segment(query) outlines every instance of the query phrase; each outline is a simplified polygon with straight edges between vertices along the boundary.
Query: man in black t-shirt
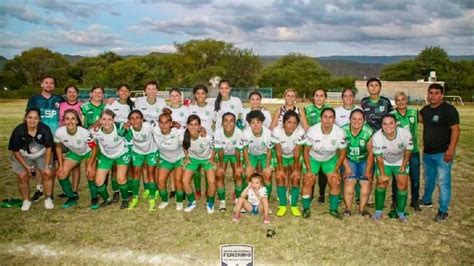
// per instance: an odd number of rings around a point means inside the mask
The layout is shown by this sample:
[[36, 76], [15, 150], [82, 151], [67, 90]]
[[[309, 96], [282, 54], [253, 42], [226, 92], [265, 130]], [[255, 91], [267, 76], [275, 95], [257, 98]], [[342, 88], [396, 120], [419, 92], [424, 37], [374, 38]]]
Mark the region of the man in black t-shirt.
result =
[[432, 207], [432, 195], [437, 182], [440, 188], [439, 199], [439, 207], [438, 212], [434, 220], [437, 222], [445, 221], [448, 217], [448, 210], [451, 197], [451, 170], [456, 147], [460, 136], [459, 116], [458, 112], [454, 107], [443, 100], [444, 94], [444, 88], [438, 84], [431, 84], [428, 89], [428, 100], [429, 104], [422, 108], [420, 112], [421, 116], [421, 121], [424, 125], [423, 134], [423, 143], [424, 147], [423, 162], [425, 173], [425, 184], [424, 195], [420, 203], [420, 207]]

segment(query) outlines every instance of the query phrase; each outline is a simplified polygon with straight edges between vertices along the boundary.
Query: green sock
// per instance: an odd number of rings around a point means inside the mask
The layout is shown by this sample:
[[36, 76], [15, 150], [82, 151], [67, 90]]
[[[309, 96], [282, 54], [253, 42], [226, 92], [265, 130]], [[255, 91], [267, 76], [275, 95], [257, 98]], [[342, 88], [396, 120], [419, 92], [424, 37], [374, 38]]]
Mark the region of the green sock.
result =
[[298, 187], [292, 187], [291, 192], [291, 206], [296, 207], [297, 205], [298, 198], [300, 193], [300, 188]]
[[194, 182], [194, 186], [196, 191], [201, 191], [201, 172], [199, 171], [201, 169], [197, 169], [193, 174], [192, 178]]
[[124, 184], [119, 185], [120, 195], [121, 193], [121, 198], [124, 202], [124, 200], [128, 200], [129, 193], [128, 192], [128, 184], [126, 183]]
[[208, 196], [207, 199], [207, 203], [209, 203], [214, 204], [215, 200], [215, 197], [213, 196]]
[[67, 178], [63, 180], [59, 180], [59, 182], [64, 192], [67, 196], [69, 198], [73, 198], [74, 196], [74, 194], [72, 190], [72, 186], [70, 180]]
[[102, 185], [98, 187], [97, 186], [97, 191], [101, 196], [104, 200], [108, 200], [109, 199], [109, 195], [107, 189], [107, 188], [104, 184]]
[[380, 188], [376, 188], [375, 191], [375, 210], [377, 211], [381, 211], [383, 210], [386, 194], [386, 189]]
[[169, 201], [168, 197], [168, 193], [166, 189], [162, 189], [164, 190], [159, 190], [159, 194], [163, 202], [167, 202]]
[[119, 190], [119, 185], [117, 179], [117, 177], [111, 177], [112, 181], [111, 180], [112, 186], [112, 191], [116, 192], [117, 191]]
[[330, 202], [329, 209], [331, 211], [337, 211], [338, 209], [340, 195], [334, 195], [330, 194], [329, 197], [329, 204]]
[[[133, 180], [135, 180], [131, 177], [127, 177], [127, 181], [128, 191], [132, 191], [133, 194]], [[138, 186], [139, 188], [139, 183], [141, 182], [138, 182]]]
[[183, 202], [184, 196], [184, 192], [181, 190], [177, 190], [176, 193], [176, 202], [181, 203]]
[[405, 213], [405, 211], [407, 200], [407, 194], [408, 194], [406, 190], [404, 191], [398, 190], [397, 193], [397, 212], [401, 213]]
[[145, 190], [150, 190], [149, 185], [149, 183], [144, 181], [143, 180], [143, 185]]
[[267, 190], [267, 196], [269, 200], [271, 195], [272, 189], [272, 185], [271, 183], [269, 184], [265, 184], [265, 186]]
[[225, 188], [218, 188], [217, 191], [218, 197], [220, 201], [225, 200]]
[[[139, 192], [140, 179], [139, 181], [139, 179], [134, 179], [129, 182], [130, 184], [131, 182], [131, 189], [133, 196], [138, 196]], [[129, 184], [127, 184], [127, 187], [130, 188]]]
[[90, 191], [91, 199], [95, 199], [99, 196], [98, 195], [97, 187], [94, 181], [92, 181], [88, 180], [88, 186]]
[[311, 199], [310, 195], [303, 195], [302, 198], [303, 209], [309, 209], [311, 205]]
[[192, 193], [187, 194], [187, 198], [189, 202], [194, 202], [195, 201], [195, 197], [194, 192], [190, 192]]
[[241, 194], [243, 190], [243, 187], [241, 186], [236, 185], [235, 188], [235, 196], [237, 199], [240, 198]]
[[157, 190], [157, 186], [155, 182], [149, 182], [148, 184], [148, 188], [150, 192], [150, 194], [149, 198], [151, 199], [155, 199], [156, 192]]
[[355, 198], [356, 200], [360, 200], [360, 190], [361, 188], [359, 182], [357, 182], [355, 186]]
[[287, 205], [286, 188], [285, 186], [277, 186], [277, 193], [279, 201], [279, 206], [285, 206]]

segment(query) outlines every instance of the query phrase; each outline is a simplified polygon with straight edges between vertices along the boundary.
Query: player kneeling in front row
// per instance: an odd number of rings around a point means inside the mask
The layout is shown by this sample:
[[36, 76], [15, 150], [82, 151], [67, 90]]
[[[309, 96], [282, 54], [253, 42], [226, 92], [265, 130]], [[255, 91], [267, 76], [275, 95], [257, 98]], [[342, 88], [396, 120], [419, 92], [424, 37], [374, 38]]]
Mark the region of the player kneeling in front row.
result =
[[250, 176], [250, 182], [247, 188], [241, 193], [241, 197], [238, 199], [235, 211], [233, 215], [232, 221], [237, 222], [241, 217], [240, 211], [243, 207], [246, 211], [256, 215], [259, 213], [262, 213], [264, 223], [266, 224], [270, 223], [269, 212], [269, 205], [266, 188], [263, 184], [263, 178], [259, 173], [255, 173]]

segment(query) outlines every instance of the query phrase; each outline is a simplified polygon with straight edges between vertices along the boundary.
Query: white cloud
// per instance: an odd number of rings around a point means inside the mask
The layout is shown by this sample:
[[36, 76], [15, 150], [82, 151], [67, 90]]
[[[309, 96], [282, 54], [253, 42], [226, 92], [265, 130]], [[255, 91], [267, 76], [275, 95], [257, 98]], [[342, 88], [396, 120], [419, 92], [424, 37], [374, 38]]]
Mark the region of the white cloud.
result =
[[117, 34], [108, 32], [107, 30], [108, 28], [102, 25], [93, 24], [84, 31], [75, 30], [67, 31], [61, 31], [59, 34], [65, 41], [71, 44], [82, 46], [101, 47], [108, 47], [124, 43], [121, 36]]

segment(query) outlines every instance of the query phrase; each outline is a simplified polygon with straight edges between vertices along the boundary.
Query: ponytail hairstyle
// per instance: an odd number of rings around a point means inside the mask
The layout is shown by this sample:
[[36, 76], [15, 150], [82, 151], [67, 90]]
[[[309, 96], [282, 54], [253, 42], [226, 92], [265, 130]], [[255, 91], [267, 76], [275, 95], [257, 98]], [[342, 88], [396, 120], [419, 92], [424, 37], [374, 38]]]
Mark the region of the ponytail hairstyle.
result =
[[[184, 133], [183, 144], [183, 148], [186, 150], [188, 150], [191, 145], [191, 135], [188, 128], [187, 127]], [[193, 114], [189, 116], [187, 120], [187, 125], [189, 126], [190, 123], [196, 120], [196, 122], [197, 120], [200, 126], [201, 124], [201, 120], [199, 116], [194, 114]]]
[[[133, 110], [134, 108], [134, 102], [132, 101], [130, 96], [128, 96], [126, 100], [126, 104], [130, 107], [130, 110]], [[130, 90], [128, 85], [124, 83], [120, 84], [117, 88], [117, 92], [118, 91], [122, 88], [124, 88], [122, 87], [126, 88], [129, 92]], [[142, 116], [143, 118], [143, 115]]]
[[172, 120], [172, 115], [171, 117], [172, 111], [170, 108], [165, 108], [161, 111], [163, 112], [159, 115], [158, 121], [159, 123], [159, 120], [163, 117], [167, 117], [171, 122]]
[[288, 112], [287, 110], [283, 116], [283, 123], [284, 125], [286, 121], [292, 117], [296, 117], [295, 118], [297, 122], [297, 126], [300, 122], [300, 116], [293, 110], [288, 110]]
[[66, 115], [70, 113], [74, 114], [74, 117], [75, 115], [77, 122], [78, 120], [77, 126], [82, 126], [82, 124], [79, 113], [76, 110], [72, 109], [69, 109], [65, 110], [63, 117], [63, 122], [65, 119]]
[[[222, 96], [220, 92], [219, 92], [215, 101], [215, 111], [218, 112], [219, 112], [221, 108]], [[224, 83], [228, 84], [230, 87], [230, 82], [228, 80], [222, 79], [224, 80], [220, 80], [219, 85], [219, 89], [220, 87], [223, 83]]]

